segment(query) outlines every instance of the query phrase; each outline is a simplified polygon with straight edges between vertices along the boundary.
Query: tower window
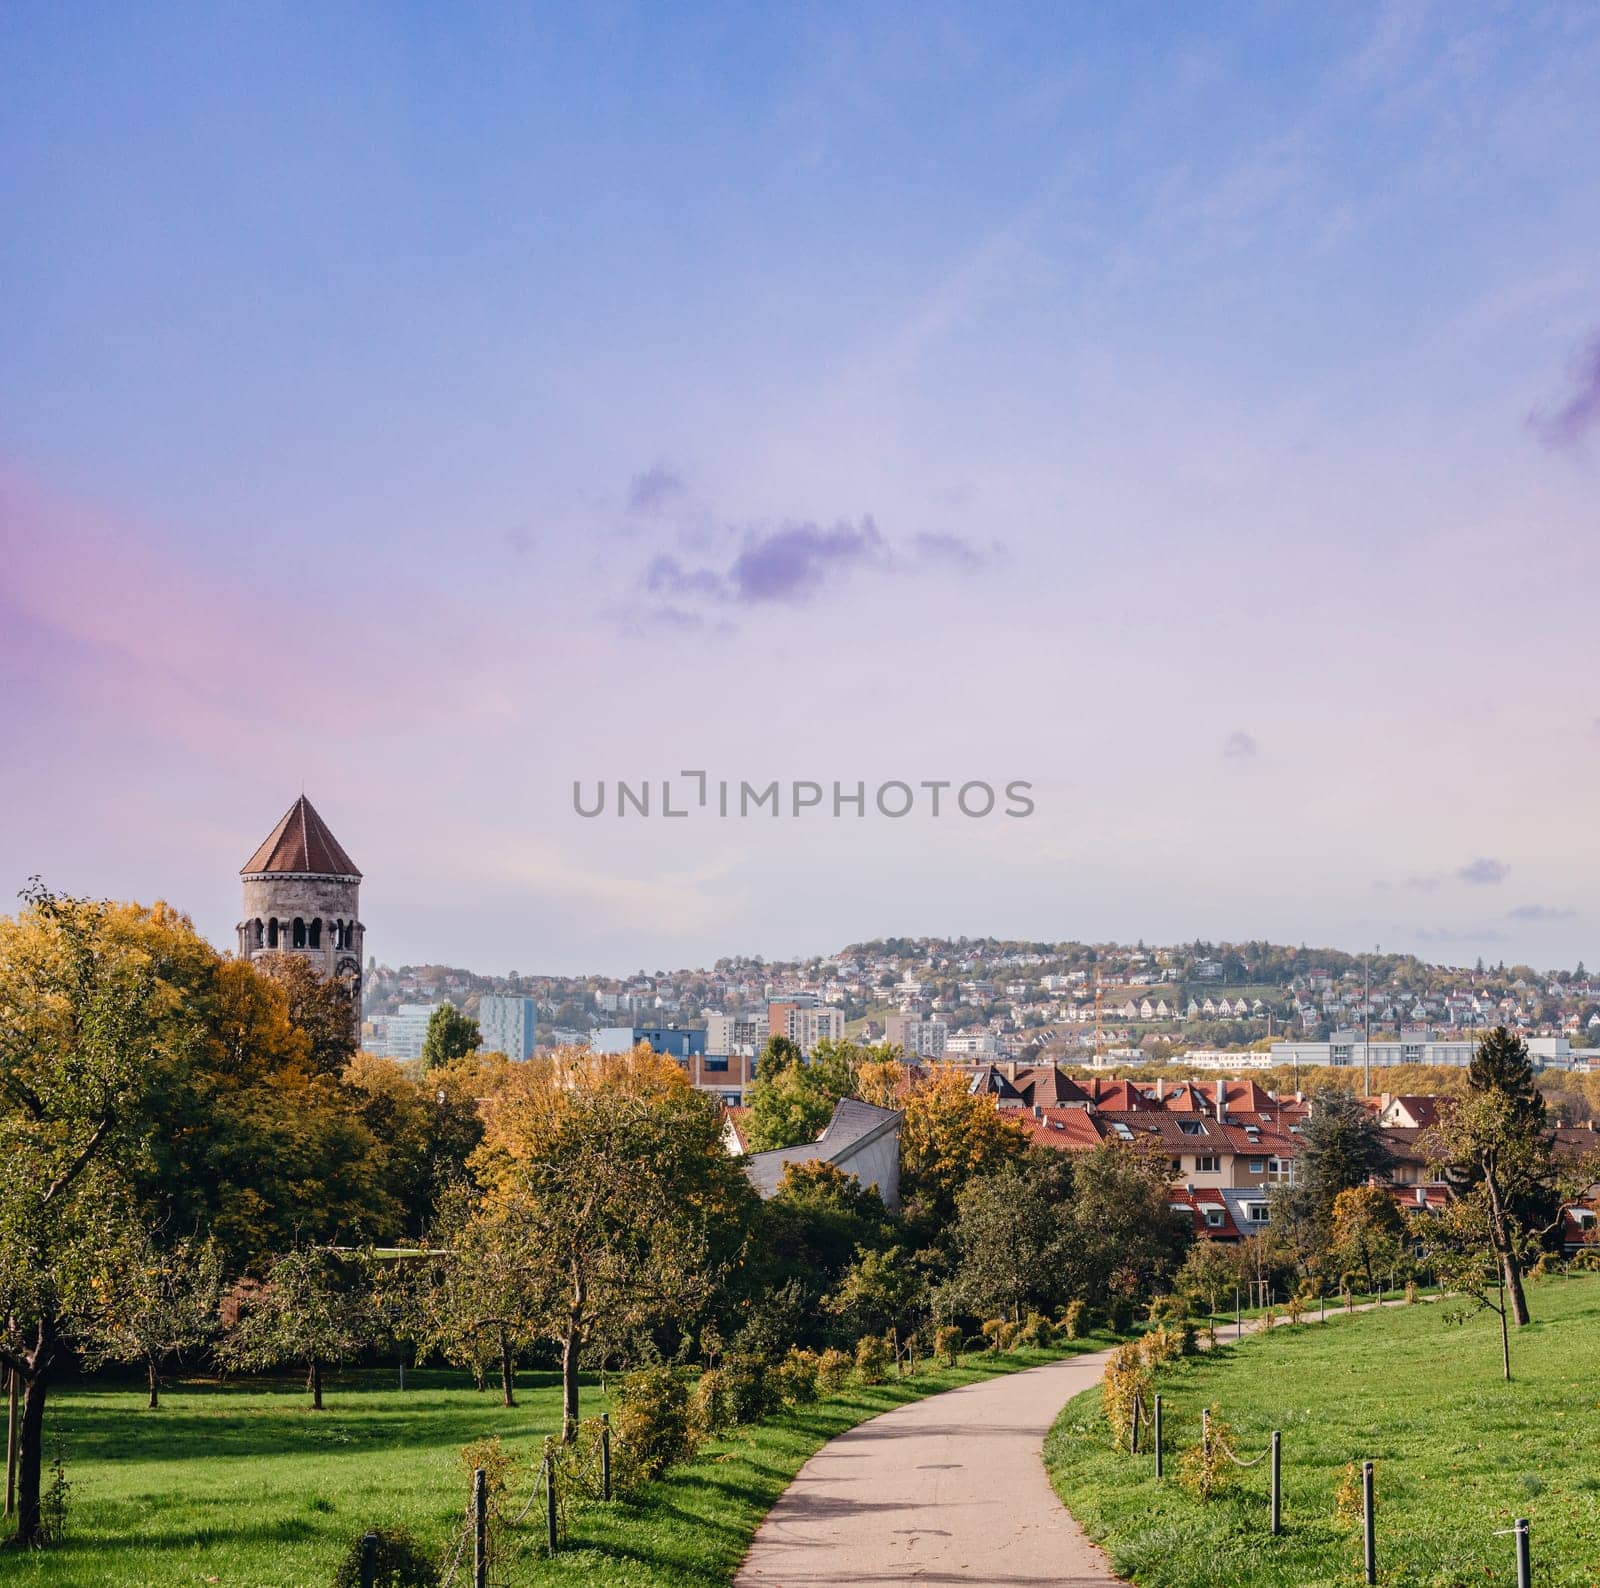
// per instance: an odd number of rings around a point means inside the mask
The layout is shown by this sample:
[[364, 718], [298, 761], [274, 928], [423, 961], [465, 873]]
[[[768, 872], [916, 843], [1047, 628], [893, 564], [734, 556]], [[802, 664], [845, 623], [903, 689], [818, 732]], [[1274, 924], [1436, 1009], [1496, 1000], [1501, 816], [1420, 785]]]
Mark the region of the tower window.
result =
[[276, 917], [267, 923], [267, 948], [276, 949], [279, 943], [279, 924]]
[[309, 947], [318, 950], [321, 946], [321, 935], [322, 923], [320, 918], [315, 918], [310, 922], [309, 933]]
[[258, 949], [262, 947], [264, 942], [264, 925], [260, 918], [256, 918], [253, 923], [253, 946]]
[[303, 949], [306, 945], [306, 929], [304, 919], [295, 917], [293, 924], [292, 935], [292, 946], [296, 949]]

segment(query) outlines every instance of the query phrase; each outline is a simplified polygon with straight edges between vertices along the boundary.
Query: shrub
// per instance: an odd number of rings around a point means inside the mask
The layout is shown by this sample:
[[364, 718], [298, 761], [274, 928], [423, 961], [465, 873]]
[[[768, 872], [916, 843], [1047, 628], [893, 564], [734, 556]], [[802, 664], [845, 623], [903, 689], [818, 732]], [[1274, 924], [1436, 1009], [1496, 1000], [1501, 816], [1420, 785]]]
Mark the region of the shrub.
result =
[[[375, 1555], [378, 1570], [373, 1580], [375, 1588], [436, 1588], [438, 1577], [434, 1563], [421, 1549], [408, 1531], [397, 1528], [377, 1528], [369, 1530], [376, 1538]], [[362, 1588], [362, 1557], [365, 1534], [357, 1534], [340, 1561], [331, 1580], [331, 1588]]]
[[1211, 1409], [1209, 1437], [1203, 1433], [1200, 1441], [1182, 1453], [1179, 1464], [1179, 1479], [1185, 1488], [1204, 1503], [1226, 1490], [1235, 1480], [1236, 1469], [1222, 1447], [1231, 1440], [1232, 1429], [1220, 1418], [1218, 1407]]
[[1335, 1516], [1348, 1524], [1362, 1520], [1364, 1503], [1362, 1464], [1352, 1460], [1345, 1467], [1340, 1484], [1334, 1495]]
[[1082, 1338], [1087, 1331], [1087, 1303], [1081, 1299], [1074, 1299], [1063, 1309], [1061, 1317], [1061, 1327], [1064, 1337], [1070, 1341]]
[[817, 1380], [819, 1391], [824, 1394], [835, 1394], [845, 1387], [849, 1380], [852, 1364], [850, 1356], [842, 1350], [829, 1348], [821, 1353], [818, 1363]]
[[858, 1340], [854, 1361], [856, 1377], [864, 1385], [875, 1385], [883, 1382], [890, 1360], [890, 1349], [884, 1337], [877, 1335], [867, 1335]]
[[1198, 1333], [1196, 1325], [1192, 1320], [1184, 1318], [1179, 1325], [1179, 1338], [1180, 1354], [1184, 1356], [1194, 1356], [1198, 1350]]
[[1142, 1342], [1130, 1341], [1114, 1349], [1108, 1357], [1102, 1384], [1102, 1409], [1115, 1441], [1125, 1447], [1131, 1436], [1134, 1403], [1143, 1397], [1151, 1383], [1151, 1369]]
[[737, 1426], [755, 1423], [777, 1408], [776, 1385], [771, 1381], [766, 1364], [756, 1357], [729, 1354], [721, 1371], [728, 1425]]
[[1148, 1315], [1152, 1323], [1170, 1322], [1175, 1323], [1185, 1318], [1188, 1313], [1187, 1302], [1181, 1296], [1171, 1294], [1154, 1298], [1149, 1304]]
[[963, 1342], [963, 1333], [960, 1328], [946, 1325], [936, 1330], [934, 1346], [936, 1355], [951, 1367], [957, 1366], [960, 1358]]
[[1007, 1327], [1005, 1320], [994, 1318], [981, 1323], [981, 1332], [988, 1344], [988, 1349], [991, 1354], [999, 1354], [1004, 1348], [1003, 1341]]
[[667, 1366], [644, 1367], [624, 1375], [611, 1394], [611, 1418], [615, 1444], [613, 1471], [617, 1487], [624, 1491], [661, 1474], [668, 1466], [692, 1455], [696, 1443], [689, 1413], [688, 1396], [682, 1380]]
[[1055, 1327], [1049, 1319], [1036, 1311], [1030, 1313], [1018, 1332], [1017, 1337], [1022, 1344], [1035, 1348], [1046, 1349], [1054, 1345], [1056, 1332]]
[[65, 1540], [69, 1501], [72, 1485], [66, 1475], [66, 1442], [58, 1435], [54, 1441], [49, 1480], [40, 1497], [40, 1529], [43, 1541], [47, 1544], [59, 1544]]
[[1131, 1326], [1133, 1319], [1133, 1302], [1125, 1297], [1120, 1297], [1112, 1301], [1107, 1310], [1107, 1322], [1111, 1330], [1116, 1333], [1126, 1333]]
[[1405, 1287], [1405, 1304], [1409, 1306], [1418, 1304], [1419, 1298], [1418, 1286], [1415, 1280], [1407, 1280]]
[[798, 1347], [791, 1347], [784, 1359], [771, 1373], [778, 1395], [786, 1406], [796, 1406], [810, 1403], [817, 1398], [820, 1360], [816, 1352]]
[[550, 1437], [545, 1440], [545, 1449], [552, 1461], [551, 1471], [556, 1490], [559, 1513], [563, 1524], [576, 1504], [586, 1501], [600, 1501], [604, 1498], [600, 1454], [603, 1424], [597, 1416], [579, 1420], [568, 1443], [559, 1443]]
[[709, 1436], [718, 1434], [731, 1425], [734, 1420], [726, 1389], [724, 1370], [717, 1368], [709, 1368], [702, 1371], [689, 1398], [688, 1410], [690, 1426], [698, 1435]]
[[1178, 1330], [1163, 1323], [1148, 1331], [1139, 1344], [1144, 1363], [1151, 1369], [1158, 1367], [1178, 1356], [1181, 1352], [1181, 1337]]

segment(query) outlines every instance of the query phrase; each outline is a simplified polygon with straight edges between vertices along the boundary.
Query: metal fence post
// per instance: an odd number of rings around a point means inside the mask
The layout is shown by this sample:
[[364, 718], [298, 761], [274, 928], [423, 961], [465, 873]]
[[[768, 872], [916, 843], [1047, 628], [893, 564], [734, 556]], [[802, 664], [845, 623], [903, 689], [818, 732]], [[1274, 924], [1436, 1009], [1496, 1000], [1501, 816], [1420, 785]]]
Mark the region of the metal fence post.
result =
[[1365, 1583], [1371, 1585], [1378, 1583], [1376, 1552], [1375, 1525], [1374, 1466], [1370, 1459], [1363, 1462], [1362, 1481]]
[[1270, 1460], [1271, 1498], [1270, 1528], [1273, 1536], [1281, 1535], [1281, 1432], [1275, 1429], [1271, 1436], [1271, 1456]]
[[377, 1557], [378, 1537], [375, 1533], [369, 1532], [363, 1536], [361, 1543], [359, 1571], [360, 1588], [375, 1588], [378, 1564]]
[[1530, 1536], [1530, 1524], [1528, 1518], [1517, 1518], [1513, 1527], [1516, 1555], [1516, 1566], [1517, 1588], [1532, 1588]]
[[547, 1547], [549, 1555], [554, 1556], [557, 1552], [557, 1502], [554, 1484], [554, 1460], [551, 1452], [547, 1445], [544, 1460], [544, 1476], [546, 1492], [546, 1515]]
[[611, 1432], [608, 1413], [601, 1413], [601, 1461], [602, 1495], [603, 1500], [609, 1502], [612, 1497], [611, 1452]]
[[1153, 1413], [1154, 1419], [1153, 1435], [1154, 1439], [1155, 1475], [1157, 1479], [1163, 1478], [1163, 1412], [1161, 1395], [1157, 1393], [1154, 1397]]
[[473, 1523], [473, 1548], [474, 1588], [488, 1588], [488, 1514], [486, 1473], [484, 1468], [475, 1468], [473, 1475], [472, 1503]]

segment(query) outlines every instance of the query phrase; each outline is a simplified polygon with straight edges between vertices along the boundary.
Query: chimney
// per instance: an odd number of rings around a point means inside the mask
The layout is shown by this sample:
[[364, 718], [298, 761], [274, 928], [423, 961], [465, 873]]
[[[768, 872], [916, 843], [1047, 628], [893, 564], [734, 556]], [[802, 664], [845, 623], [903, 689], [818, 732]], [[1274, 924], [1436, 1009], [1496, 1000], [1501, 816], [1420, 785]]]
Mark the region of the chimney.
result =
[[1216, 1114], [1219, 1122], [1225, 1122], [1226, 1108], [1226, 1080], [1219, 1077], [1216, 1084]]
[[1426, 1188], [1421, 1185], [1417, 1185], [1415, 1192], [1415, 1202], [1418, 1207], [1426, 1207], [1427, 1203], [1427, 1197]]
[[1164, 1102], [1165, 1098], [1165, 1082], [1164, 1077], [1158, 1077], [1155, 1083], [1155, 1094], [1157, 1102]]

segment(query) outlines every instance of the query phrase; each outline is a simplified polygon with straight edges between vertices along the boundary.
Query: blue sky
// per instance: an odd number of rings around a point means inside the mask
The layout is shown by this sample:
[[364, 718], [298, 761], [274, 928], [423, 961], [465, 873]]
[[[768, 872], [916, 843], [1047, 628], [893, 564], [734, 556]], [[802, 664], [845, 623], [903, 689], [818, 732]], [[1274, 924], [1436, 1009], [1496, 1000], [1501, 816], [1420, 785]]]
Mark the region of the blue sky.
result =
[[[880, 932], [1273, 937], [1555, 962], [1598, 958], [1590, 794], [1600, 755], [1593, 632], [1600, 445], [1600, 16], [1591, 5], [1260, 6], [8, 7], [0, 18], [0, 727], [18, 757], [0, 877], [180, 902], [219, 940], [233, 923], [236, 867], [303, 783], [367, 873], [368, 939], [381, 957], [532, 970], [689, 963], [727, 952], [816, 951]], [[694, 766], [748, 778], [1031, 778], [1038, 813], [1012, 824], [591, 824], [571, 814], [573, 778], [664, 776]]]

